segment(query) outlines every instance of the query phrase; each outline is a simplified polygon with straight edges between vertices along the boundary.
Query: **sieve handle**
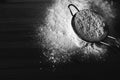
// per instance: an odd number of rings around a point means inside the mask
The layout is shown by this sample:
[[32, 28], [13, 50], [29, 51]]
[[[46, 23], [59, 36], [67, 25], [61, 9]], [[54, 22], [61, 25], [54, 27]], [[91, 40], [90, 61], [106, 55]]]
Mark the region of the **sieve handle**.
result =
[[109, 46], [117, 46], [115, 47], [120, 48], [120, 39], [118, 37], [118, 39], [111, 36], [108, 36], [108, 39], [111, 41], [107, 43], [108, 42], [100, 42], [103, 44]]
[[69, 4], [68, 7], [72, 16], [74, 16], [74, 15], [70, 7], [71, 6], [73, 6], [79, 13], [79, 9], [73, 4]]

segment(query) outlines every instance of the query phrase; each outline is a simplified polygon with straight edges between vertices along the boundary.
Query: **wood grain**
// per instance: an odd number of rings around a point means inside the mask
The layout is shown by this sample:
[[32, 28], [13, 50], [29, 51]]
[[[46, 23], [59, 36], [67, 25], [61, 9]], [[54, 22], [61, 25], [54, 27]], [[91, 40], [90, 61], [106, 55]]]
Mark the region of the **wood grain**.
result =
[[3, 76], [3, 77], [6, 76], [12, 77], [17, 76], [25, 76], [29, 77], [29, 75], [33, 76], [38, 74], [34, 72], [39, 72], [40, 66], [40, 56], [41, 50], [35, 44], [37, 43], [34, 37], [35, 37], [36, 33], [35, 31], [36, 27], [35, 26], [41, 23], [45, 16], [46, 7], [48, 6], [50, 2], [40, 1], [34, 2], [36, 1], [28, 2], [30, 1], [24, 2], [18, 2], [10, 1], [12, 2], [6, 0], [6, 1], [0, 3], [0, 75], [2, 72], [2, 76], [1, 74], [0, 77]]
[[35, 28], [34, 26], [40, 23], [41, 23], [41, 21], [44, 17], [45, 7], [44, 7], [46, 3], [44, 2], [38, 2], [40, 3], [36, 2], [32, 3], [28, 2], [27, 4], [27, 2], [23, 3], [16, 3], [12, 2], [14, 3], [1, 4], [0, 7], [0, 48], [15, 48], [30, 47], [32, 43], [30, 42], [33, 40]]

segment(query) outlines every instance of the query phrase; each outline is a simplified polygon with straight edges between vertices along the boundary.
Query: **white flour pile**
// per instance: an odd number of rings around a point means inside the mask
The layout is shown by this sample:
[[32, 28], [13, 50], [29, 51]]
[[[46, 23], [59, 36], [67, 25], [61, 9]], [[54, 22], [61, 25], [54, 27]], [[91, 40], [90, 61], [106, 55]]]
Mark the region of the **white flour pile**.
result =
[[[80, 52], [77, 52], [77, 54], [80, 54], [82, 51], [82, 53], [90, 55], [91, 54], [98, 55], [102, 54], [106, 52], [106, 48], [96, 46], [95, 44], [91, 45], [91, 43], [88, 43], [84, 41], [77, 36], [73, 30], [71, 25], [71, 21], [72, 17], [68, 8], [68, 5], [72, 3], [73, 4], [77, 6], [80, 10], [88, 7], [85, 1], [81, 0], [55, 0], [55, 3], [50, 7], [48, 7], [47, 12], [46, 10], [47, 15], [45, 19], [45, 25], [40, 26], [39, 28], [40, 32], [39, 34], [39, 38], [42, 38], [42, 43], [41, 41], [39, 45], [43, 45], [42, 47], [47, 49], [48, 50], [44, 51], [44, 55], [45, 55], [51, 60], [54, 62], [58, 62], [62, 60], [68, 60], [70, 57], [70, 55], [74, 55], [76, 54], [76, 48], [78, 51], [78, 48]], [[76, 12], [74, 8], [73, 7], [73, 12]]]

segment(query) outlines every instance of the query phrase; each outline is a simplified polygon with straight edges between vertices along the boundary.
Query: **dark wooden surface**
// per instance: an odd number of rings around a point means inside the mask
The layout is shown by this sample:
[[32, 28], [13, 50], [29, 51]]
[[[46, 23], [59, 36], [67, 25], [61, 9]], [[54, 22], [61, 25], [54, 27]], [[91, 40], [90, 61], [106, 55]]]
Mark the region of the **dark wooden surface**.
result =
[[37, 23], [41, 23], [42, 18], [43, 20], [46, 4], [47, 6], [49, 2], [41, 1], [36, 0], [38, 1], [20, 0], [10, 0], [6, 1], [2, 0], [0, 4], [0, 76], [6, 78], [6, 76], [13, 78], [21, 77], [25, 76], [29, 78], [31, 76], [38, 76], [40, 69], [40, 49], [38, 49], [36, 45], [35, 38], [36, 33], [35, 31], [36, 27], [35, 26], [39, 24]]
[[[110, 56], [106, 65], [106, 62], [100, 63], [97, 64], [97, 65], [90, 63], [90, 66], [89, 64], [83, 65], [86, 63], [79, 63], [78, 61], [74, 61], [74, 63], [68, 63], [62, 64], [58, 66], [56, 71], [50, 71], [52, 70], [50, 67], [51, 64], [47, 63], [44, 63], [40, 64], [40, 61], [45, 59], [41, 58], [43, 57], [40, 57], [41, 49], [36, 46], [36, 42], [34, 37], [36, 33], [35, 31], [36, 27], [33, 25], [38, 25], [38, 23], [41, 24], [44, 19], [45, 15], [46, 8], [50, 6], [52, 2], [52, 0], [2, 0], [0, 3], [0, 79], [1, 77], [5, 78], [9, 77], [10, 78], [18, 78], [16, 79], [25, 78], [33, 78], [33, 79], [37, 78], [42, 80], [47, 79], [53, 79], [56, 77], [58, 77], [60, 79], [72, 79], [72, 75], [73, 77], [73, 79], [78, 78], [82, 79], [85, 78], [92, 79], [94, 76], [99, 78], [100, 79], [104, 79], [102, 78], [106, 76], [108, 77], [113, 75], [110, 73], [114, 73], [119, 72], [119, 64], [120, 62], [119, 57], [120, 55], [118, 54], [113, 55], [115, 56]], [[42, 66], [43, 70], [39, 70]], [[64, 78], [67, 77], [69, 78]]]
[[42, 2], [18, 2], [14, 3], [16, 2], [11, 2], [4, 4], [0, 4], [0, 45], [1, 43], [0, 47], [3, 48], [15, 48], [19, 47], [17, 48], [23, 47], [21, 48], [31, 46], [31, 42], [29, 41], [32, 41], [35, 33], [35, 26], [39, 23], [41, 23], [41, 19], [43, 19], [45, 8], [46, 7], [44, 7], [46, 3], [41, 1]]

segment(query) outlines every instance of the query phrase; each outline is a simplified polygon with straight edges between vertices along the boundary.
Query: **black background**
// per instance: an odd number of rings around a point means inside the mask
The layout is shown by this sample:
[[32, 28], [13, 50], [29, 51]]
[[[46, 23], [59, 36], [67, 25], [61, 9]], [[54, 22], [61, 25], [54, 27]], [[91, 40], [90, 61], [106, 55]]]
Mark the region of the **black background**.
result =
[[[69, 63], [60, 64], [56, 66], [55, 71], [54, 68], [51, 68], [52, 64], [50, 63], [46, 63], [44, 57], [40, 57], [40, 54], [42, 50], [36, 45], [36, 41], [34, 37], [35, 34], [37, 34], [35, 31], [36, 28], [32, 25], [38, 25], [38, 20], [40, 24], [43, 23], [43, 22], [45, 15], [46, 8], [50, 6], [53, 2], [52, 0], [1, 0], [0, 3], [0, 74], [1, 78], [21, 79], [25, 79], [30, 78], [35, 79], [37, 78], [42, 80], [43, 79], [63, 79], [98, 79], [98, 80], [110, 78], [114, 78], [112, 79], [119, 78], [120, 65], [120, 58], [119, 60], [120, 55], [117, 49], [112, 50], [110, 47], [108, 54], [110, 55], [106, 57], [106, 61], [100, 62], [92, 60], [94, 61], [92, 63], [87, 60], [85, 63], [73, 59], [73, 62]], [[114, 25], [116, 32], [116, 36], [119, 36], [119, 17], [118, 15], [116, 20], [116, 21]], [[119, 10], [120, 8], [118, 4], [120, 3], [116, 1], [115, 7]], [[118, 11], [117, 11], [117, 15], [120, 12]], [[44, 63], [40, 63], [41, 60]], [[91, 58], [90, 61], [92, 61]]]

